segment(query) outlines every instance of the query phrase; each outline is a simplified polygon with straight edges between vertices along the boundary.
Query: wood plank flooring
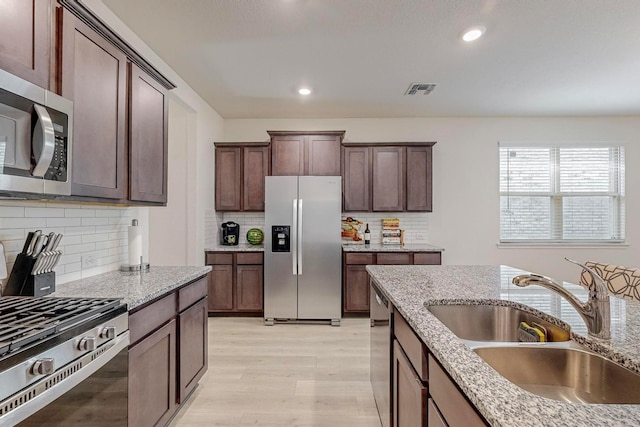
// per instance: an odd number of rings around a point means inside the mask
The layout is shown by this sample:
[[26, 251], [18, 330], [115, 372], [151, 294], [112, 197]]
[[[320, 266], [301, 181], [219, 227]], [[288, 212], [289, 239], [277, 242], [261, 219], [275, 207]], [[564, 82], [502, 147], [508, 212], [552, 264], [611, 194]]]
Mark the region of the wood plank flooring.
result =
[[264, 326], [261, 318], [209, 318], [209, 369], [185, 406], [171, 423], [171, 427], [213, 426], [336, 427], [381, 427], [369, 380], [369, 319], [343, 319], [341, 327], [313, 324], [278, 324], [270, 327]]

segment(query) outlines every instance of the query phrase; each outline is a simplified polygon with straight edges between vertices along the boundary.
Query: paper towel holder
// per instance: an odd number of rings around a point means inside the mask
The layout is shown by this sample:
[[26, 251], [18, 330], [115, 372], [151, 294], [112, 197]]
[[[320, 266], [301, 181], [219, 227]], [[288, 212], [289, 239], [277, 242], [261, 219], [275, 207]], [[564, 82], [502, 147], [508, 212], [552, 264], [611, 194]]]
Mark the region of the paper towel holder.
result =
[[[141, 255], [139, 264], [125, 264], [121, 265], [120, 270], [127, 272], [145, 272], [150, 270], [150, 264], [143, 261], [143, 257]], [[133, 228], [138, 226], [138, 220], [133, 218], [132, 223]]]

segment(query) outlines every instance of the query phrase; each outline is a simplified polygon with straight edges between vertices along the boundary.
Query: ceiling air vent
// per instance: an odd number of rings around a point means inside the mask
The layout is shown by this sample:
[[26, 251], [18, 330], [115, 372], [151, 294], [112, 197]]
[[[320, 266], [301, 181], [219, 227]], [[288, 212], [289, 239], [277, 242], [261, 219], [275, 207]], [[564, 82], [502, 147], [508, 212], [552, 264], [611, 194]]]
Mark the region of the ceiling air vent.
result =
[[431, 93], [435, 89], [436, 85], [435, 84], [421, 83], [411, 83], [406, 91], [403, 95], [415, 95], [419, 93], [419, 92], [423, 92], [423, 95], [427, 95]]

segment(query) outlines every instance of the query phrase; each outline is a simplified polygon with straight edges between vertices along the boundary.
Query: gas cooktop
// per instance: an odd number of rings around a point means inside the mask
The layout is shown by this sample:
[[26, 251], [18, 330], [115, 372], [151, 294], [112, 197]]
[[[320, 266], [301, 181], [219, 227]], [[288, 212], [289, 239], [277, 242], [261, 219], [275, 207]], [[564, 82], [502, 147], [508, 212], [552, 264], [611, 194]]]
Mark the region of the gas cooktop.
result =
[[78, 298], [34, 297], [0, 297], [0, 357], [13, 352], [44, 339], [111, 311], [124, 304], [118, 299]]

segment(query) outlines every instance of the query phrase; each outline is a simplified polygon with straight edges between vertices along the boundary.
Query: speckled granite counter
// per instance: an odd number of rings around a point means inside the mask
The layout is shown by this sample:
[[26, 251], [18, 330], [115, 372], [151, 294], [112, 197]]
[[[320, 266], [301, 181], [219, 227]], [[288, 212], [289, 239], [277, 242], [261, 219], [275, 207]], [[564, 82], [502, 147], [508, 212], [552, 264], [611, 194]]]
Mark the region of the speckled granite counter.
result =
[[264, 245], [239, 244], [235, 246], [217, 245], [211, 247], [205, 248], [205, 252], [211, 251], [212, 252], [219, 252], [223, 251], [234, 252], [264, 252]]
[[[574, 309], [556, 294], [541, 287], [533, 286], [521, 288], [511, 284], [511, 279], [524, 271], [505, 266], [367, 266], [370, 275], [410, 324], [479, 411], [492, 426], [510, 427], [587, 426], [640, 426], [640, 405], [602, 405], [565, 403], [537, 396], [520, 388], [497, 373], [428, 311], [424, 305], [446, 302], [476, 303], [502, 301], [507, 305], [520, 306], [525, 305], [551, 315], [568, 323], [572, 328], [572, 338], [590, 349], [600, 353], [633, 370], [640, 373], [640, 304], [611, 297], [612, 340], [606, 341], [586, 337], [586, 327]], [[585, 301], [587, 292], [579, 286], [565, 283], [565, 287]]]
[[121, 298], [127, 305], [129, 310], [161, 296], [177, 288], [206, 274], [211, 270], [211, 266], [165, 267], [153, 267], [147, 272], [142, 274], [138, 273], [114, 271], [55, 286], [57, 291], [50, 296], [64, 297]]
[[373, 243], [369, 245], [359, 244], [361, 245], [353, 244], [343, 244], [342, 248], [344, 252], [441, 252], [445, 249], [427, 244], [410, 244], [402, 246], [398, 245], [383, 245], [379, 243]]

